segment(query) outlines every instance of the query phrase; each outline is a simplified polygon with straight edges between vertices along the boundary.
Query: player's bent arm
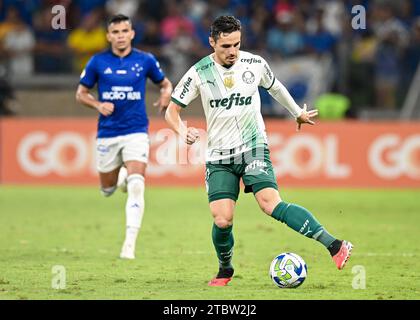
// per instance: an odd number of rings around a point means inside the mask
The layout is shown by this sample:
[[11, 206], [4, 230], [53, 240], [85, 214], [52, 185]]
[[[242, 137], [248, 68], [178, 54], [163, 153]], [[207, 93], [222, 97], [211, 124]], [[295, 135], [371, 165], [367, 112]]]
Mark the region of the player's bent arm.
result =
[[170, 101], [173, 88], [171, 81], [167, 78], [166, 77], [158, 84], [160, 88], [160, 95], [159, 100], [154, 103], [154, 105], [158, 107], [160, 112], [162, 112], [168, 105]]
[[[169, 101], [173, 88], [171, 81], [167, 78], [166, 77], [159, 83], [160, 91], [161, 95], [168, 96]], [[169, 105], [169, 102], [168, 103]]]
[[165, 118], [171, 129], [172, 129], [179, 135], [180, 135], [184, 142], [190, 145], [196, 142], [199, 138], [199, 134], [197, 129], [193, 127], [189, 127], [187, 128], [180, 118], [180, 112], [182, 107], [171, 101], [165, 113]]
[[272, 85], [268, 90], [269, 94], [277, 101], [287, 109], [295, 118], [299, 118], [302, 114], [303, 110], [298, 106], [286, 88], [279, 80], [275, 79], [273, 84]]
[[76, 101], [86, 106], [97, 110], [102, 114], [106, 116], [110, 115], [113, 112], [114, 106], [112, 103], [106, 102], [101, 102], [99, 101], [90, 93], [89, 88], [86, 87], [81, 84], [79, 84], [79, 85], [76, 92]]
[[80, 84], [79, 83], [76, 93], [76, 101], [84, 105], [94, 109], [98, 109], [100, 103], [90, 92], [88, 88]]
[[173, 130], [179, 135], [184, 138], [186, 134], [187, 129], [183, 122], [182, 121], [180, 116], [180, 112], [183, 108], [171, 101], [169, 104], [167, 109], [165, 113], [165, 119], [168, 124], [172, 130]]

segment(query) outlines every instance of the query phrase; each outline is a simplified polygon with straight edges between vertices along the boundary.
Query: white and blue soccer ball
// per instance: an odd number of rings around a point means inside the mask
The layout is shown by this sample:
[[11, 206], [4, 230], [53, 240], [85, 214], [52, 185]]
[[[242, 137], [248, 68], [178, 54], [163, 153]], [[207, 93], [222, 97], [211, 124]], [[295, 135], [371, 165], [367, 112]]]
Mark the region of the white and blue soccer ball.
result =
[[274, 258], [270, 266], [269, 274], [272, 280], [278, 287], [283, 288], [296, 288], [303, 283], [307, 276], [307, 267], [305, 261], [298, 255], [294, 253], [282, 253]]

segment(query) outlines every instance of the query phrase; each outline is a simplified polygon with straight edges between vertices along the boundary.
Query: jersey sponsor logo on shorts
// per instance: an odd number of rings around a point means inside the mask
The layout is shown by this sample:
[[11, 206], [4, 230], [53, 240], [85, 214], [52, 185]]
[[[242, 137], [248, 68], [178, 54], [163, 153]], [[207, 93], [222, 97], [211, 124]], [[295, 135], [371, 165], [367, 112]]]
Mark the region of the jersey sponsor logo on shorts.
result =
[[[245, 173], [251, 170], [256, 170], [254, 169], [260, 168], [261, 171], [263, 167], [264, 168], [268, 166], [266, 162], [261, 160], [255, 160], [253, 161], [245, 167]], [[264, 171], [267, 175], [268, 175], [268, 173]], [[267, 170], [268, 172], [268, 169]]]
[[189, 76], [185, 82], [184, 82], [181, 94], [180, 93], [180, 97], [182, 100], [189, 91], [189, 88], [192, 81], [192, 78], [190, 77]]
[[230, 97], [228, 98], [210, 100], [210, 107], [212, 108], [225, 107], [227, 111], [228, 110], [233, 106], [237, 106], [250, 105], [252, 102], [252, 96], [244, 97], [239, 93], [232, 93]]
[[97, 151], [102, 154], [107, 153], [110, 151], [109, 147], [105, 145], [101, 145], [101, 144], [97, 146]]
[[245, 71], [242, 75], [242, 80], [247, 84], [252, 84], [255, 80], [255, 75], [250, 71], [249, 70]]

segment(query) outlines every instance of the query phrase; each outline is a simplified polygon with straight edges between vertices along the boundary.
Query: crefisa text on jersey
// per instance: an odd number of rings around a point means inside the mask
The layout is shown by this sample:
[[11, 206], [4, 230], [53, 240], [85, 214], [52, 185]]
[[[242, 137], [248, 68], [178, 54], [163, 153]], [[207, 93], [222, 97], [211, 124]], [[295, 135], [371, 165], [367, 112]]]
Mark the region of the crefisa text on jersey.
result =
[[163, 315], [184, 315], [189, 316], [193, 318], [198, 315], [203, 314], [210, 315], [242, 315], [248, 317], [256, 314], [256, 305], [250, 304], [208, 304], [204, 307], [200, 305], [201, 306], [178, 306], [171, 304], [163, 308]]

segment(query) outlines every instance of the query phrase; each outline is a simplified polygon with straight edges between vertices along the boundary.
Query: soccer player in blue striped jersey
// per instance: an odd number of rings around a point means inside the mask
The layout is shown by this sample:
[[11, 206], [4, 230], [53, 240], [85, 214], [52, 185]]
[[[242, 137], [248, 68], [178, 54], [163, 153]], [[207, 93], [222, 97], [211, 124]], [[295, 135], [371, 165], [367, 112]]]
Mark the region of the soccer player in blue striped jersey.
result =
[[[172, 84], [166, 77], [155, 57], [151, 54], [132, 48], [131, 42], [135, 35], [130, 19], [123, 15], [116, 15], [109, 20], [107, 28], [107, 39], [111, 45], [110, 49], [95, 55], [90, 59], [82, 73], [76, 95], [76, 100], [84, 105], [97, 110], [99, 114], [97, 133], [96, 156], [102, 194], [107, 197], [113, 194], [119, 185], [128, 195], [125, 209], [126, 215], [126, 234], [120, 257], [124, 259], [134, 259], [136, 239], [141, 226], [144, 210], [144, 178], [149, 155], [148, 120], [145, 103], [145, 91], [147, 78], [160, 87], [160, 97], [154, 105], [162, 111], [169, 105], [172, 88]], [[96, 99], [89, 91], [97, 84], [98, 98]]]

